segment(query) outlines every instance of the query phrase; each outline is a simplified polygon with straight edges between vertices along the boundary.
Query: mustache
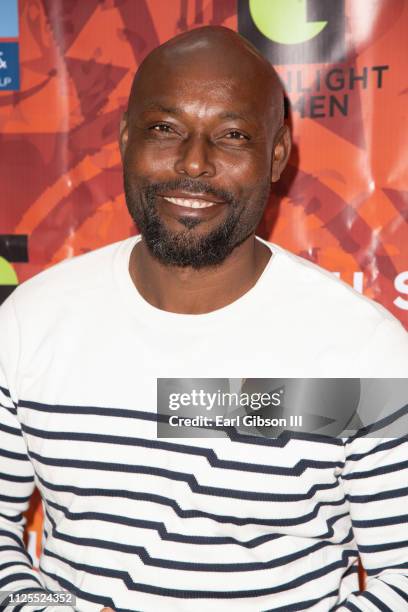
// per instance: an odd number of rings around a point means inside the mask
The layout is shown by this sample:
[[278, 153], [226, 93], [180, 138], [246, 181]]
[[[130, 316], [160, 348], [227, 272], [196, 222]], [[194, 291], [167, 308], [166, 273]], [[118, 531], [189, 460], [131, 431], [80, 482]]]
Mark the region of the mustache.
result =
[[194, 180], [186, 178], [182, 178], [164, 182], [151, 183], [142, 189], [147, 198], [166, 191], [174, 191], [178, 190], [193, 194], [197, 192], [211, 196], [224, 201], [229, 204], [233, 205], [237, 204], [235, 198], [229, 191], [219, 188], [217, 188], [201, 180]]

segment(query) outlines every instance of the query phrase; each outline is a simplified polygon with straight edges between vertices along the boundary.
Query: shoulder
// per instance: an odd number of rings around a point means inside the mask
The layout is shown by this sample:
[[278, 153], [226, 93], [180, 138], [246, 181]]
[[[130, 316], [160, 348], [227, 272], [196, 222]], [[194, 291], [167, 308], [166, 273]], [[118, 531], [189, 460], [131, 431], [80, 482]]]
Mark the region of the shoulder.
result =
[[280, 246], [273, 243], [267, 243], [277, 256], [280, 276], [284, 279], [285, 291], [289, 296], [295, 297], [306, 304], [308, 303], [320, 311], [322, 316], [334, 316], [339, 320], [344, 318], [349, 320], [353, 317], [363, 315], [374, 320], [383, 319], [393, 321], [398, 321], [385, 307], [363, 295], [329, 271], [312, 262], [290, 252]]
[[292, 319], [291, 327], [302, 337], [307, 337], [311, 343], [332, 348], [332, 354], [338, 356], [343, 355], [345, 360], [349, 359], [350, 365], [362, 372], [369, 372], [371, 376], [404, 376], [408, 374], [408, 334], [400, 322], [382, 305], [362, 295], [332, 273], [309, 261], [292, 253], [273, 243], [269, 243], [272, 250], [276, 254], [275, 275], [271, 273], [271, 284], [274, 277], [281, 286], [282, 302], [285, 306], [288, 319]]
[[[125, 257], [127, 252], [131, 250], [135, 236], [97, 249], [93, 251], [63, 261], [41, 272], [17, 286], [6, 302], [12, 302], [17, 320], [23, 333], [29, 336], [52, 329], [62, 321], [87, 317], [91, 318], [101, 310], [103, 306], [107, 307], [115, 292], [114, 270], [113, 263], [116, 257]], [[8, 317], [6, 303], [0, 309], [0, 317]]]
[[40, 298], [43, 303], [52, 300], [51, 305], [61, 300], [68, 300], [71, 296], [77, 299], [81, 296], [106, 288], [110, 281], [112, 273], [112, 262], [119, 251], [126, 248], [135, 237], [113, 243], [86, 253], [62, 261], [44, 270], [17, 286], [12, 295], [16, 303], [35, 301]]

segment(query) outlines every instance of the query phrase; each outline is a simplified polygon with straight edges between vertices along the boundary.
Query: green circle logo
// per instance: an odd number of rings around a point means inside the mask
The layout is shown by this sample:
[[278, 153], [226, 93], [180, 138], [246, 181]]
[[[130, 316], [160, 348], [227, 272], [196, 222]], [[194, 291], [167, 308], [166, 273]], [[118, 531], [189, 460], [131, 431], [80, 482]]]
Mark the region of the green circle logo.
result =
[[4, 258], [0, 256], [0, 285], [18, 285], [18, 279], [15, 271], [11, 264]]
[[275, 42], [288, 45], [298, 44], [310, 40], [316, 36], [325, 28], [328, 23], [327, 21], [321, 21], [309, 22], [305, 20], [307, 15], [306, 8], [307, 0], [249, 0], [249, 7], [251, 16], [258, 30], [266, 37]]

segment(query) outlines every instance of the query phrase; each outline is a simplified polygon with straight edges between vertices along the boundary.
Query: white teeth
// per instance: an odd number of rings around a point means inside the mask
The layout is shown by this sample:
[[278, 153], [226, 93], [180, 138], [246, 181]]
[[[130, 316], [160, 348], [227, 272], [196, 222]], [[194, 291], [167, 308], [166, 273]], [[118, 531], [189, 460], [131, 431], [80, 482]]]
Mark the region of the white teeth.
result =
[[214, 202], [207, 201], [201, 200], [196, 200], [191, 198], [185, 199], [187, 198], [179, 198], [165, 197], [166, 200], [176, 205], [181, 206], [192, 208], [204, 208], [213, 206], [217, 203]]

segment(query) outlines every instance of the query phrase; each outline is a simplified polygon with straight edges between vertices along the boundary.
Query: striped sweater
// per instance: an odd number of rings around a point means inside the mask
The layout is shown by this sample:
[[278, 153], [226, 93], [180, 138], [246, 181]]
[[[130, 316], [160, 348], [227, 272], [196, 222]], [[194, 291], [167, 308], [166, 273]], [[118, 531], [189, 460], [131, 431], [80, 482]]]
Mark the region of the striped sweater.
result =
[[[273, 256], [256, 286], [232, 305], [205, 315], [180, 315], [161, 311], [146, 303], [133, 286], [128, 271], [129, 254], [137, 238], [133, 237], [56, 266], [19, 286], [0, 309], [0, 590], [67, 590], [76, 596], [75, 608], [54, 608], [95, 612], [106, 606], [125, 612], [236, 610], [295, 612], [301, 610], [401, 611], [408, 610], [408, 467], [406, 410], [399, 410], [401, 438], [357, 436], [340, 439], [289, 433], [269, 439], [233, 432], [218, 438], [159, 439], [157, 435], [156, 378], [186, 377], [407, 376], [408, 335], [391, 315], [319, 268], [270, 244]], [[22, 540], [25, 512], [35, 485], [41, 493], [44, 511], [44, 538], [39, 573], [33, 569]], [[358, 593], [357, 556], [361, 557], [367, 576], [367, 591]], [[42, 606], [6, 609], [42, 610]]]

